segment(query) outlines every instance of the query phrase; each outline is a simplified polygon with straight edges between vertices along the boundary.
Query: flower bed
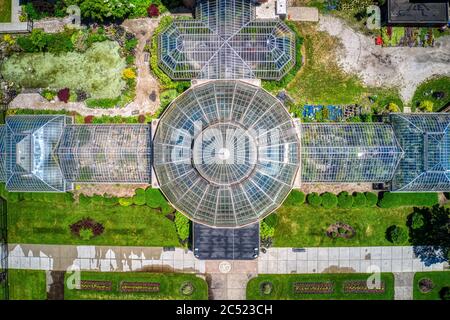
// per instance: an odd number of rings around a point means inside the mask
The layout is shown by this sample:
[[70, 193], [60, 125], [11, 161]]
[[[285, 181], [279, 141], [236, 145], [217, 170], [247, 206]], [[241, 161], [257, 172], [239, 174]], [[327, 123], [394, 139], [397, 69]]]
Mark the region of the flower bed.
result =
[[160, 283], [152, 282], [134, 282], [122, 281], [120, 284], [120, 292], [159, 292], [160, 290]]
[[107, 281], [87, 280], [81, 280], [81, 283], [80, 290], [99, 291], [111, 291], [112, 289], [112, 283], [111, 281]]
[[385, 285], [384, 281], [380, 281], [380, 287], [378, 288], [368, 288], [366, 280], [352, 280], [350, 281], [345, 281], [343, 285], [343, 292], [346, 293], [380, 293], [380, 294], [385, 292]]
[[334, 283], [330, 282], [297, 282], [293, 284], [294, 289], [294, 293], [299, 294], [330, 294], [334, 292]]

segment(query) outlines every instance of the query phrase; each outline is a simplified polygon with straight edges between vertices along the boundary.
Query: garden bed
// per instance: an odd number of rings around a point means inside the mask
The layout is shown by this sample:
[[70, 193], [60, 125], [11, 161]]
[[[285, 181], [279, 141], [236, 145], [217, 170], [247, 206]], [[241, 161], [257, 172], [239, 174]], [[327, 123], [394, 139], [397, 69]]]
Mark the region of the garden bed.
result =
[[[394, 278], [392, 273], [381, 273], [381, 280], [382, 286], [378, 289], [369, 289], [367, 286], [367, 279], [372, 274], [361, 274], [354, 273], [350, 274], [302, 274], [280, 275], [261, 275], [250, 280], [247, 286], [247, 299], [256, 300], [300, 300], [304, 299], [357, 300], [392, 300], [394, 297]], [[272, 290], [269, 292], [261, 292], [261, 283], [272, 283]]]
[[[127, 299], [138, 300], [148, 299], [157, 300], [162, 299], [167, 300], [182, 299], [205, 300], [208, 296], [208, 291], [206, 282], [202, 279], [192, 274], [163, 273], [124, 272], [108, 272], [104, 273], [100, 272], [81, 272], [81, 281], [89, 279], [89, 281], [103, 282], [111, 284], [111, 290], [106, 291], [104, 290], [88, 291], [84, 290], [72, 290], [67, 288], [67, 280], [65, 285], [64, 296], [66, 300], [92, 300], [96, 299], [115, 300], [123, 300]], [[189, 290], [185, 289], [188, 282], [190, 285]], [[66, 280], [71, 274], [66, 274]]]

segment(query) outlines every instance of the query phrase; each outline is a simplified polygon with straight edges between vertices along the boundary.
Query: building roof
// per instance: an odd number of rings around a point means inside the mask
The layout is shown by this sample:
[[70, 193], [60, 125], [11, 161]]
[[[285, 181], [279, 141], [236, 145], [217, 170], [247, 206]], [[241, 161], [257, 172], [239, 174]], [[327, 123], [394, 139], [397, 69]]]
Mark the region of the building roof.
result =
[[213, 228], [196, 223], [193, 223], [193, 243], [194, 253], [197, 258], [203, 260], [248, 260], [255, 259], [259, 253], [259, 223], [255, 223], [245, 227], [235, 229], [225, 228]]
[[447, 24], [449, 20], [448, 13], [448, 1], [422, 1], [400, 0], [388, 0], [388, 23], [391, 24], [420, 25], [443, 25]]
[[159, 66], [173, 79], [186, 80], [197, 78], [202, 79], [248, 79], [252, 78], [271, 79], [280, 79], [295, 65], [295, 35], [280, 19], [264, 20], [255, 20], [254, 6], [251, 0], [212, 0], [210, 1], [198, 1], [195, 20], [186, 19], [176, 20], [159, 35], [158, 55]]
[[450, 115], [445, 113], [425, 113], [423, 114], [392, 114], [390, 117], [397, 137], [404, 153], [392, 181], [392, 191], [450, 191], [450, 134], [449, 130], [450, 120]]
[[301, 131], [302, 183], [313, 182], [386, 182], [391, 180], [398, 163], [403, 153], [395, 137], [394, 130], [390, 124], [374, 123], [304, 123], [300, 125]]
[[281, 204], [292, 188], [299, 165], [299, 145], [295, 124], [284, 106], [274, 97], [262, 89], [240, 81], [214, 81], [193, 87], [173, 101], [160, 119], [154, 138], [154, 168], [162, 191], [174, 206], [194, 221], [216, 227], [234, 227], [243, 226], [255, 222], [272, 212]]

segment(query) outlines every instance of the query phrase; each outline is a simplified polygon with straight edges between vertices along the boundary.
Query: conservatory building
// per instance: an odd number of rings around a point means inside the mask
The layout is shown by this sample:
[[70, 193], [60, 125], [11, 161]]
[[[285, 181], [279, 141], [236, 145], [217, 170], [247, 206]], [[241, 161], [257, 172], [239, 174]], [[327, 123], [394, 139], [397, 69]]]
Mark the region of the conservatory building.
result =
[[[450, 115], [442, 113], [391, 114], [374, 123], [306, 123], [292, 117], [281, 101], [257, 85], [257, 79], [281, 79], [296, 63], [296, 39], [294, 33], [279, 19], [259, 20], [255, 17], [253, 0], [220, 0], [214, 1], [197, 1], [195, 19], [174, 20], [159, 36], [158, 64], [173, 79], [200, 79], [170, 104], [159, 119], [147, 124], [75, 124], [72, 118], [64, 115], [9, 116], [0, 128], [0, 178], [11, 192], [64, 192], [73, 190], [75, 184], [137, 184], [148, 184], [160, 189], [172, 206], [195, 222], [198, 234], [209, 235], [211, 230], [201, 228], [232, 229], [251, 226], [278, 208], [292, 189], [308, 184], [359, 183], [383, 183], [392, 191], [450, 191]], [[255, 232], [243, 228], [242, 234], [255, 236]]]

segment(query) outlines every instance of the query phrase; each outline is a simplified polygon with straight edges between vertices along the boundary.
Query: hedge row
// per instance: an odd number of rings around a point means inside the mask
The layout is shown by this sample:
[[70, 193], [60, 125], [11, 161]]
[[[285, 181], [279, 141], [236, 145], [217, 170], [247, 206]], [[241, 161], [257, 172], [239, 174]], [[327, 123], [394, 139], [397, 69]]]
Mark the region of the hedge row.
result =
[[320, 195], [315, 192], [311, 193], [306, 196], [303, 192], [294, 189], [287, 198], [284, 204], [288, 206], [300, 205], [304, 203], [306, 198], [307, 203], [314, 207], [323, 207], [328, 209], [335, 208], [341, 208], [343, 209], [354, 208], [373, 207], [377, 205], [382, 208], [394, 208], [404, 206], [430, 207], [439, 203], [438, 193], [395, 193], [387, 192], [381, 195], [380, 200], [378, 195], [372, 192], [364, 192], [366, 193], [357, 192], [350, 194], [344, 191], [336, 195], [330, 192], [326, 192]]
[[378, 206], [382, 208], [394, 208], [404, 206], [430, 207], [439, 203], [438, 193], [396, 193], [386, 192], [378, 202]]

